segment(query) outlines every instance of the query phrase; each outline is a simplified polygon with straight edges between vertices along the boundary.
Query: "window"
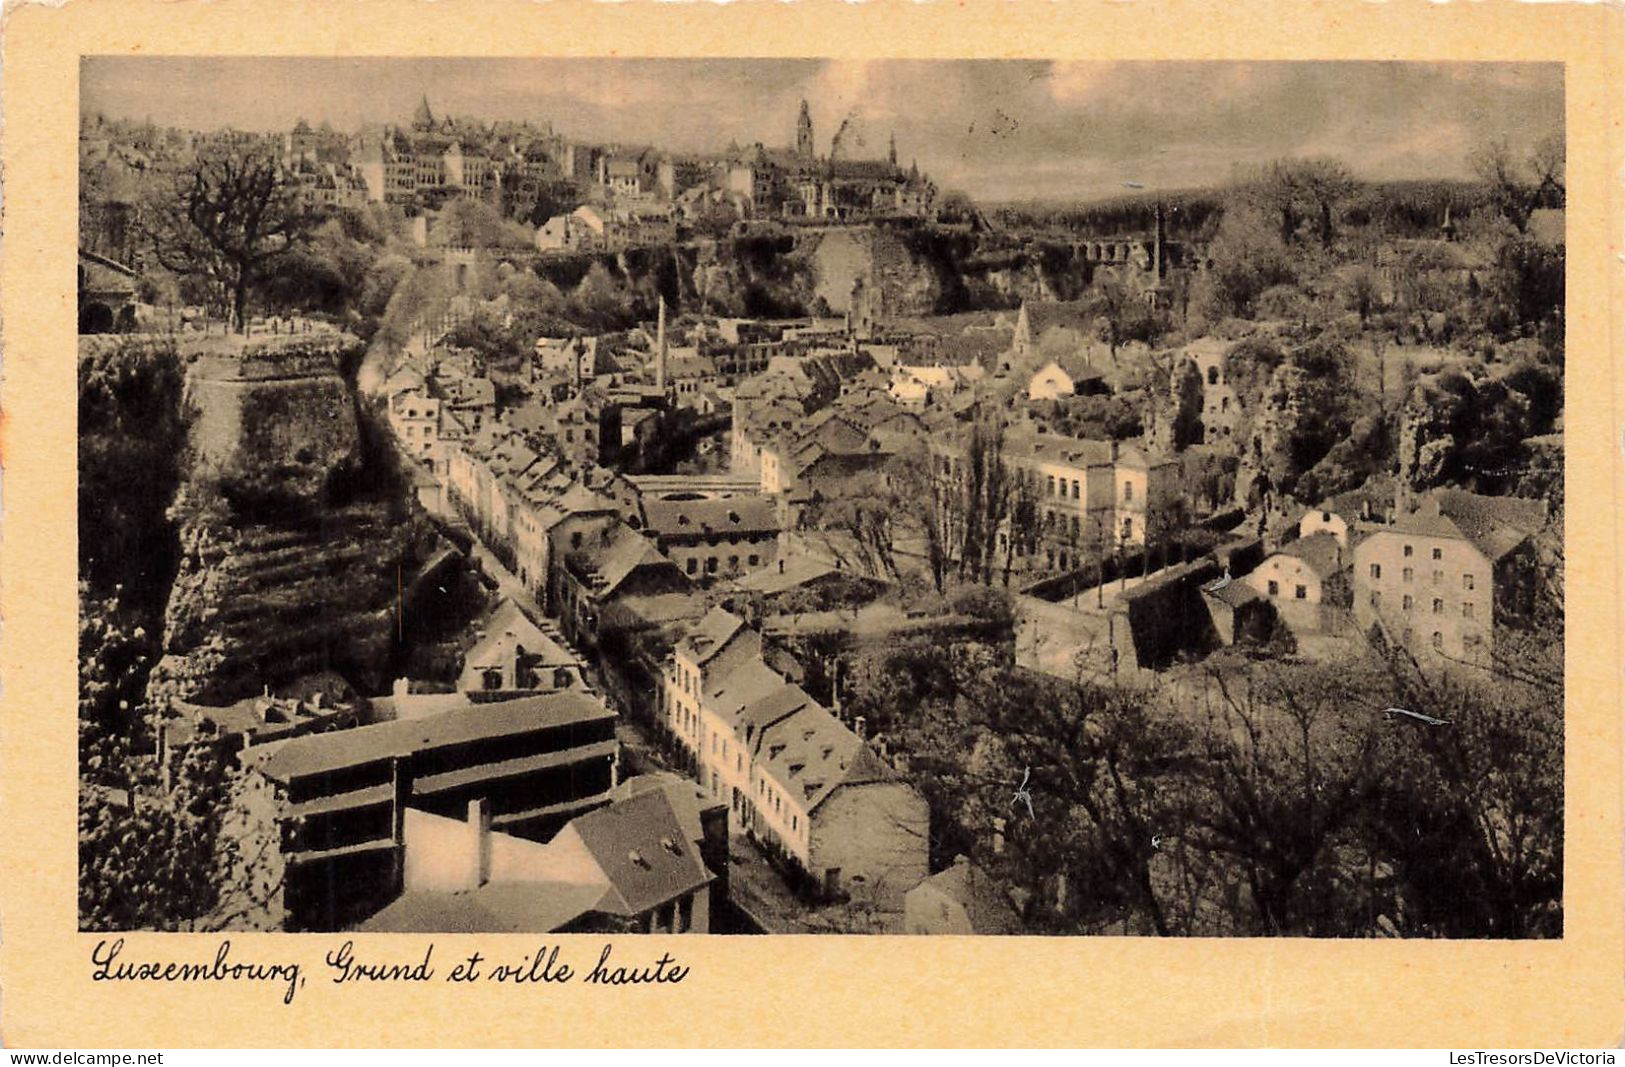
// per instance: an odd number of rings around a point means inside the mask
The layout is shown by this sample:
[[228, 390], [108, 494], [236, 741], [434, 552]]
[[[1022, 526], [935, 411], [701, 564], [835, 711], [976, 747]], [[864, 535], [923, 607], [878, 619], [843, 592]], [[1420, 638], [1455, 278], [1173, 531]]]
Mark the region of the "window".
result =
[[1410, 558], [1413, 554], [1413, 546], [1408, 544], [1403, 546], [1403, 556], [1406, 558]]
[[1216, 366], [1210, 365], [1207, 369], [1207, 384], [1212, 385], [1218, 384], [1218, 370]]
[[1369, 574], [1372, 579], [1381, 579], [1381, 565], [1376, 563], [1371, 563], [1369, 569]]
[[1295, 599], [1304, 600], [1307, 598], [1307, 589], [1305, 585], [1300, 584], [1295, 586]]
[[1080, 481], [1075, 478], [1072, 482], [1072, 499], [1077, 500], [1081, 498], [1081, 488]]
[[686, 560], [685, 569], [687, 574], [691, 576], [696, 574], [697, 570], [697, 562], [696, 558], [691, 557]]
[[1414, 576], [1414, 572], [1413, 568], [1405, 567], [1402, 572], [1402, 580], [1408, 583], [1413, 581]]
[[1134, 499], [1133, 484], [1130, 480], [1123, 483], [1123, 499], [1125, 503], [1132, 503]]
[[1228, 413], [1230, 402], [1230, 397], [1226, 396], [1221, 398], [1221, 402], [1220, 407], [1221, 413]]
[[718, 737], [714, 733], [711, 738], [711, 751], [714, 756], [718, 750]]
[[1443, 648], [1443, 636], [1441, 632], [1435, 631], [1432, 635], [1431, 643], [1434, 649], [1439, 650]]
[[570, 541], [572, 549], [580, 549], [582, 544], [582, 534], [580, 531], [572, 532]]
[[1412, 597], [1407, 594], [1402, 599], [1402, 609], [1408, 611], [1412, 609], [1414, 602]]
[[1444, 601], [1439, 598], [1434, 598], [1432, 602], [1432, 610], [1434, 614], [1442, 614], [1444, 610]]
[[758, 566], [760, 562], [760, 558], [759, 555], [753, 554], [748, 558], [749, 566], [754, 567]]
[[717, 557], [708, 557], [706, 561], [706, 574], [716, 574], [718, 567], [718, 561]]
[[1442, 548], [1434, 547], [1431, 552], [1431, 560], [1438, 561], [1442, 559]]
[[729, 570], [738, 570], [739, 557], [736, 555], [730, 555], [728, 561]]
[[1277, 580], [1270, 580], [1268, 583], [1268, 592], [1270, 596], [1274, 596], [1278, 595], [1279, 587]]
[[1381, 604], [1381, 592], [1373, 591], [1370, 595], [1369, 601], [1371, 606], [1374, 608], [1380, 608]]
[[1471, 573], [1463, 574], [1463, 589], [1467, 591], [1471, 591], [1475, 589], [1474, 581], [1474, 577]]
[[794, 815], [792, 817], [792, 830], [799, 830], [799, 817]]
[[1055, 492], [1055, 478], [1052, 474], [1047, 477], [1047, 495], [1052, 496], [1056, 495]]
[[1434, 570], [1432, 573], [1432, 580], [1434, 585], [1442, 584], [1444, 571], [1440, 570]]
[[1462, 617], [1468, 619], [1473, 619], [1475, 616], [1475, 606], [1470, 601], [1462, 604]]

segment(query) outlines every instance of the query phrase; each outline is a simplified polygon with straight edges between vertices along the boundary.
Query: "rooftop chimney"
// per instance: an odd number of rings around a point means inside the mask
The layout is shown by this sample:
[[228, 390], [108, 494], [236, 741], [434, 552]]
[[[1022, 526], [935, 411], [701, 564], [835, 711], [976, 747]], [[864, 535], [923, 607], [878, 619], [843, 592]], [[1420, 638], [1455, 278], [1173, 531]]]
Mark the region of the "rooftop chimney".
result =
[[392, 696], [397, 699], [407, 696], [410, 692], [410, 683], [408, 679], [404, 677], [399, 677], [394, 680], [392, 687]]

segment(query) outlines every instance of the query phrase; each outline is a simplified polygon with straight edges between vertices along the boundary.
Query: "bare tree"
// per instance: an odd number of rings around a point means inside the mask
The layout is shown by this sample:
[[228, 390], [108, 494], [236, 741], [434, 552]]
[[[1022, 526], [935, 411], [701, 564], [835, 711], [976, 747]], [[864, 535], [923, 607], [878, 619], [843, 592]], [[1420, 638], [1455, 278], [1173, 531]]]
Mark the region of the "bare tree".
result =
[[1474, 173], [1487, 186], [1492, 203], [1521, 233], [1526, 233], [1530, 217], [1539, 203], [1545, 187], [1552, 184], [1560, 194], [1563, 190], [1564, 145], [1560, 135], [1543, 140], [1528, 161], [1519, 161], [1505, 139], [1486, 142], [1474, 152], [1470, 161]]
[[1560, 194], [1566, 194], [1566, 142], [1561, 129], [1543, 138], [1535, 147], [1530, 158], [1530, 164], [1537, 190], [1549, 186]]
[[234, 329], [245, 330], [248, 298], [272, 261], [294, 249], [308, 230], [311, 222], [298, 203], [294, 187], [269, 147], [208, 148], [177, 175], [174, 188], [159, 198], [143, 216], [143, 227], [158, 263], [173, 273], [205, 279], [218, 289], [230, 310]]

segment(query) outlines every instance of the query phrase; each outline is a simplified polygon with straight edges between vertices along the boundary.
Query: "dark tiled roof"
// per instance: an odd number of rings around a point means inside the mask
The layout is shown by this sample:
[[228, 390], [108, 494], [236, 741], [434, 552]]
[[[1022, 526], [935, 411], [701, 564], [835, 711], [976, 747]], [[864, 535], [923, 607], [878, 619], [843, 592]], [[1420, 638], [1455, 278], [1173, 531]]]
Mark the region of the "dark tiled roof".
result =
[[1541, 529], [1547, 523], [1548, 513], [1545, 501], [1513, 497], [1480, 495], [1457, 489], [1436, 490], [1436, 498], [1441, 514], [1452, 520], [1486, 557], [1493, 561], [1503, 557]]
[[645, 517], [648, 530], [658, 536], [668, 537], [698, 535], [746, 533], [777, 533], [780, 527], [773, 503], [764, 497], [751, 495], [682, 501], [651, 499], [644, 502]]
[[262, 769], [273, 780], [285, 781], [386, 759], [409, 756], [418, 751], [529, 732], [552, 726], [614, 718], [616, 713], [600, 702], [575, 691], [560, 691], [527, 698], [455, 709], [426, 718], [377, 724], [292, 739], [267, 758]]
[[978, 934], [1016, 934], [1021, 932], [1021, 924], [1012, 906], [999, 887], [983, 870], [962, 859], [950, 867], [921, 883], [962, 904], [973, 931]]
[[664, 790], [648, 790], [572, 820], [570, 825], [609, 881], [611, 888], [598, 907], [625, 916], [637, 915], [707, 885], [712, 880]]
[[1292, 556], [1303, 561], [1323, 579], [1352, 564], [1352, 555], [1343, 551], [1336, 535], [1328, 532], [1319, 532], [1308, 537], [1289, 542], [1280, 549], [1281, 554]]

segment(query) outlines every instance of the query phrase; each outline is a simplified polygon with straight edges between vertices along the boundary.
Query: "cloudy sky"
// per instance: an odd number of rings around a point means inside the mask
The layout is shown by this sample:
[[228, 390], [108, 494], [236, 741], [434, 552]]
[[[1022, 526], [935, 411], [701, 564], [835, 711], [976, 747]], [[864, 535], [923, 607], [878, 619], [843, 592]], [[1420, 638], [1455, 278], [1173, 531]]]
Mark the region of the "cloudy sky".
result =
[[1563, 73], [1557, 64], [1290, 63], [1053, 63], [1045, 61], [614, 60], [90, 57], [83, 61], [82, 110], [195, 128], [284, 129], [301, 117], [351, 131], [366, 123], [407, 121], [424, 93], [437, 113], [551, 122], [562, 134], [581, 140], [655, 143], [678, 151], [721, 149], [730, 142], [790, 145], [800, 99], [810, 101], [820, 153], [841, 123], [849, 120], [848, 154], [880, 157], [894, 132], [903, 162], [913, 158], [943, 186], [986, 200], [1098, 198], [1122, 192], [1126, 183], [1170, 190], [1224, 181], [1235, 166], [1287, 155], [1337, 155], [1367, 179], [1466, 176], [1468, 152], [1484, 139], [1503, 137], [1522, 147], [1562, 127]]

